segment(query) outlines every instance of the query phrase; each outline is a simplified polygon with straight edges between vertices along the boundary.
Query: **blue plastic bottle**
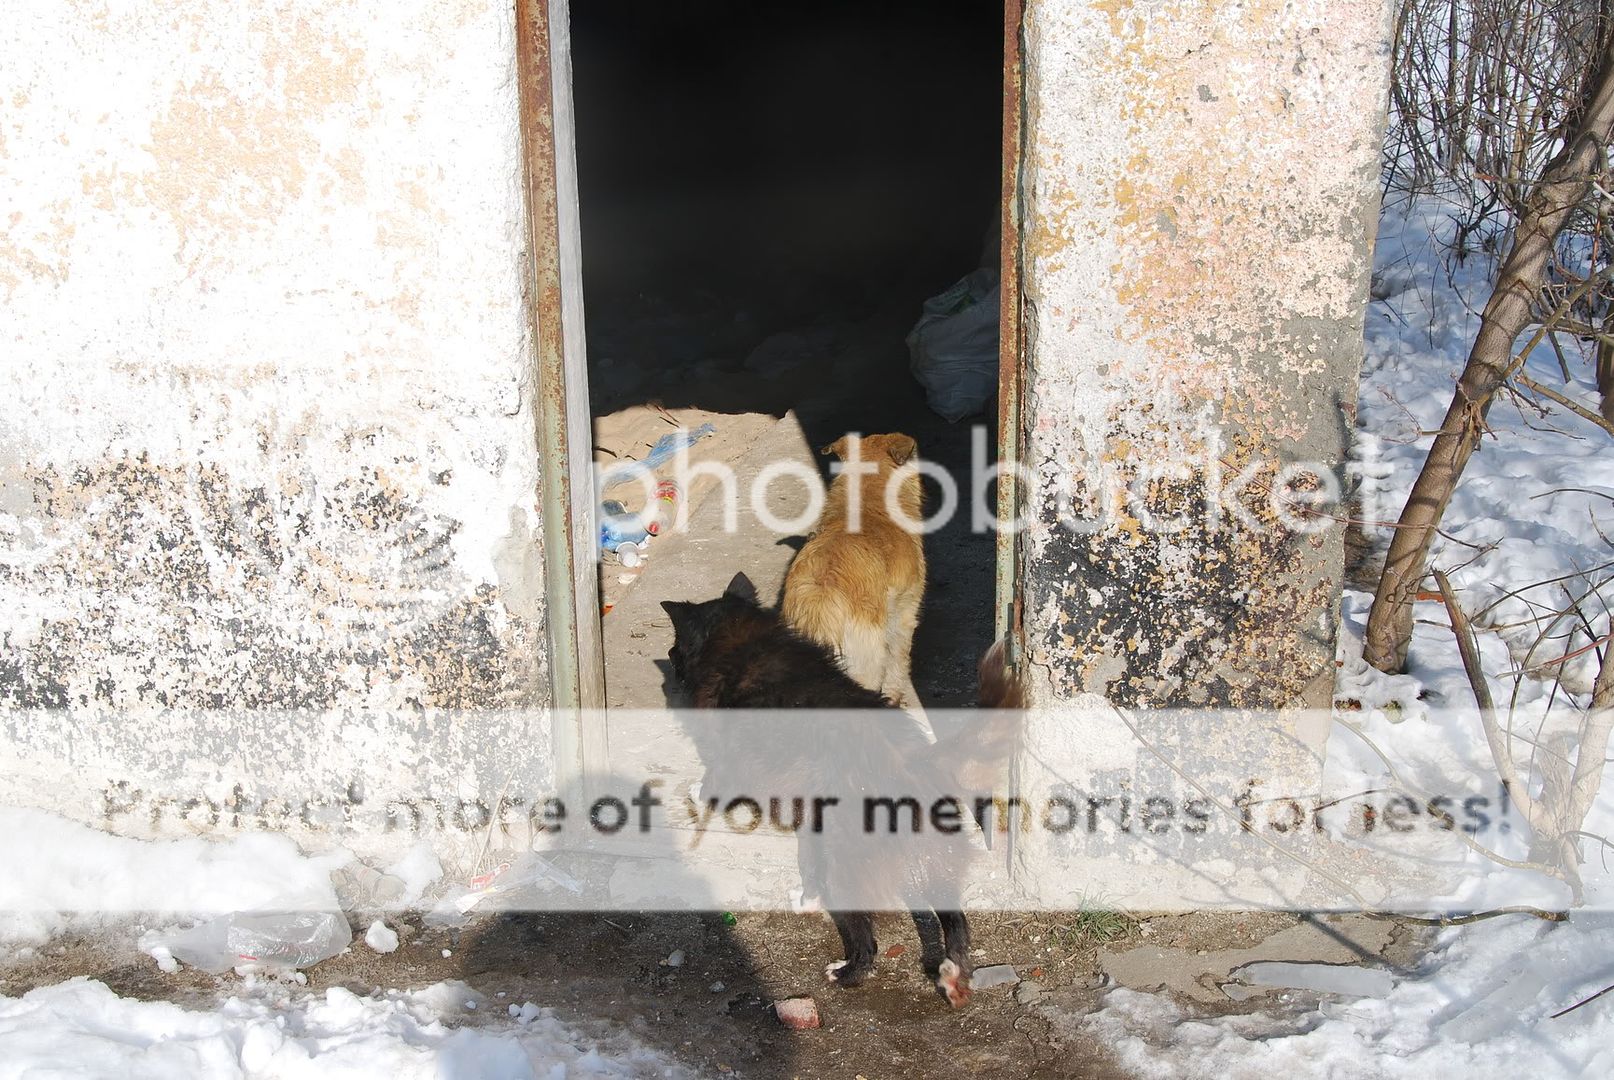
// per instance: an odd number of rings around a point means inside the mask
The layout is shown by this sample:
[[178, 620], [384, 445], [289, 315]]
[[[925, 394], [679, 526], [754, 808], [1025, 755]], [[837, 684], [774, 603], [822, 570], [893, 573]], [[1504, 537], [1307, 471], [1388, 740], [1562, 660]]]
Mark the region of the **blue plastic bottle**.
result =
[[606, 500], [599, 507], [599, 529], [600, 545], [603, 551], [615, 551], [621, 543], [643, 544], [649, 534], [637, 515], [628, 512], [623, 504], [616, 500]]

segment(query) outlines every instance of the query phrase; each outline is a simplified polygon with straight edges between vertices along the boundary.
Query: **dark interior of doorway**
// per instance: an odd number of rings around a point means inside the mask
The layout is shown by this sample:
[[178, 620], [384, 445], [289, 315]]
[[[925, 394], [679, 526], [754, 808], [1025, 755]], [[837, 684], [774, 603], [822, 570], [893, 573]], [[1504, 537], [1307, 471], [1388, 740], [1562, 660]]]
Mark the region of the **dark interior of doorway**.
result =
[[[860, 0], [680, 0], [573, 0], [571, 19], [591, 408], [596, 418], [644, 402], [728, 412], [796, 413], [813, 447], [850, 432], [906, 431], [918, 440], [922, 454], [953, 472], [967, 492], [971, 424], [993, 423], [990, 414], [951, 425], [931, 412], [910, 373], [904, 339], [926, 299], [997, 256], [996, 222], [1001, 175], [1002, 9], [990, 3]], [[915, 685], [927, 708], [966, 704], [973, 694], [974, 664], [990, 636], [993, 619], [993, 538], [970, 533], [966, 514], [927, 539], [930, 586], [913, 652]]]

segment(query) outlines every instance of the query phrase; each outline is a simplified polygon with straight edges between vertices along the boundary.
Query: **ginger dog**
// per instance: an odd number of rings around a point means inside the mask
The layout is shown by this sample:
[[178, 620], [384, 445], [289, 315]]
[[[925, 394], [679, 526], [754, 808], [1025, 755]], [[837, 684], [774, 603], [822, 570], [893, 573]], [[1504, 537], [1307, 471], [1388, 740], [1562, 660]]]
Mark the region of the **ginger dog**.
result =
[[[786, 575], [781, 611], [786, 622], [805, 636], [834, 650], [850, 676], [863, 687], [881, 693], [898, 706], [918, 710], [919, 704], [911, 682], [910, 653], [925, 588], [926, 567], [921, 534], [916, 530], [921, 519], [921, 482], [912, 461], [918, 448], [912, 437], [896, 433], [845, 437], [821, 449], [848, 464], [831, 483], [818, 529], [801, 549]], [[887, 505], [893, 506], [901, 513], [896, 520]]]

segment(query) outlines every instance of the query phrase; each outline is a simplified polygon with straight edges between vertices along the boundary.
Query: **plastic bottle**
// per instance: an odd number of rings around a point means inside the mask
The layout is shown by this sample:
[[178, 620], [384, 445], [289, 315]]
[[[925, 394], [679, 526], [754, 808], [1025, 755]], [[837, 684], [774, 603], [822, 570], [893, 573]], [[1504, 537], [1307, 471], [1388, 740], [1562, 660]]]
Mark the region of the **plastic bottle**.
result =
[[682, 496], [681, 490], [674, 480], [663, 480], [658, 483], [655, 492], [655, 513], [647, 528], [649, 535], [658, 536], [673, 525], [677, 516], [678, 504]]
[[649, 534], [649, 530], [640, 522], [640, 516], [629, 513], [620, 501], [608, 500], [600, 505], [599, 525], [600, 545], [603, 550], [616, 552], [624, 542], [640, 546]]

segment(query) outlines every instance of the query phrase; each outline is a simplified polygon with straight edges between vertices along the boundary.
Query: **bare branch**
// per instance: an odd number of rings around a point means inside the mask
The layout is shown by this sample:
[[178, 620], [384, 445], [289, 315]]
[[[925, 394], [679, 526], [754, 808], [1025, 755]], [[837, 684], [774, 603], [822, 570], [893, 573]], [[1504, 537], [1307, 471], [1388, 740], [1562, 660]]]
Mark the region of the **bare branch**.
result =
[[1457, 641], [1463, 664], [1479, 708], [1481, 723], [1498, 773], [1504, 786], [1534, 832], [1542, 832], [1545, 824], [1543, 812], [1529, 792], [1527, 786], [1520, 782], [1509, 746], [1497, 726], [1495, 708], [1480, 662], [1479, 653], [1472, 626], [1462, 609], [1444, 571], [1436, 569], [1434, 575], [1451, 621], [1452, 630]]
[[1520, 370], [1514, 374], [1513, 381], [1567, 409], [1614, 436], [1614, 422], [1591, 411], [1563, 395], [1541, 384]]

